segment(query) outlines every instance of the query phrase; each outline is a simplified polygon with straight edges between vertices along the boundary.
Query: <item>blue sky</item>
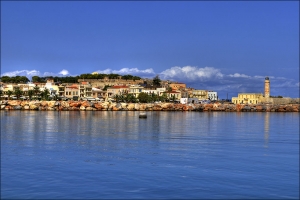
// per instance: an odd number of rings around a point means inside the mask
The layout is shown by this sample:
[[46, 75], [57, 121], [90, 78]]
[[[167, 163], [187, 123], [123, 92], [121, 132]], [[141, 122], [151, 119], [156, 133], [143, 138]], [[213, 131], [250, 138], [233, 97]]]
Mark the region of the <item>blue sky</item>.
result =
[[220, 98], [235, 96], [240, 92], [263, 92], [264, 77], [269, 75], [271, 83], [271, 95], [275, 96], [280, 95], [294, 97], [299, 97], [299, 1], [277, 1], [269, 2], [252, 1], [248, 2], [230, 1], [192, 1], [188, 2], [180, 1], [122, 1], [111, 2], [103, 1], [45, 1], [12, 2], [6, 1], [1, 1], [1, 75], [25, 75], [30, 77], [34, 75], [45, 76], [71, 76], [94, 72], [107, 73], [130, 74], [150, 78], [158, 75], [163, 79], [184, 82], [190, 87], [218, 91]]

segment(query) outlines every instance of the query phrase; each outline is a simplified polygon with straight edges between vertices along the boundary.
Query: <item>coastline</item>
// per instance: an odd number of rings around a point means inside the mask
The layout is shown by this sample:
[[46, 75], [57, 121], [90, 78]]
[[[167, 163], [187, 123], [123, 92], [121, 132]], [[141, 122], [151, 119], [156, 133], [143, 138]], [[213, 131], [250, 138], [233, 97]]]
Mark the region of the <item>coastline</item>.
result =
[[105, 102], [73, 101], [74, 100], [66, 101], [40, 101], [36, 100], [32, 101], [27, 100], [23, 101], [19, 100], [2, 100], [0, 103], [1, 107], [0, 109], [9, 111], [20, 110], [52, 111], [187, 111], [210, 112], [299, 112], [300, 108], [300, 104], [282, 104], [278, 105], [270, 104], [253, 104], [249, 105], [245, 104], [224, 104], [220, 103], [200, 104], [191, 104], [169, 103], [121, 103]]

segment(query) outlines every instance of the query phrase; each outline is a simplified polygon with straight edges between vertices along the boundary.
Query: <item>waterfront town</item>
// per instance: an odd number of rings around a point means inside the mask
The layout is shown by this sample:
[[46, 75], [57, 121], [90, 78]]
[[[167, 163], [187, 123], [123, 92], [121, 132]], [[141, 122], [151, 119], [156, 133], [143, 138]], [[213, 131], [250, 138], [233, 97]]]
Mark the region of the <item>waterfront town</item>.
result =
[[[152, 79], [144, 79], [129, 75], [122, 76], [118, 75], [112, 76], [100, 74], [94, 72], [89, 76], [84, 76], [78, 77], [77, 82], [68, 83], [57, 81], [52, 77], [48, 77], [43, 80], [39, 77], [34, 77], [41, 82], [34, 81], [25, 83], [7, 81], [7, 77], [2, 77], [0, 86], [1, 102], [1, 109], [15, 109], [16, 107], [9, 106], [8, 101], [20, 102], [12, 106], [18, 105], [20, 109], [39, 109], [39, 104], [30, 108], [29, 104], [22, 107], [20, 101], [28, 102], [32, 101], [45, 102], [52, 102], [52, 108], [58, 105], [58, 101], [63, 103], [59, 103], [60, 109], [67, 110], [97, 110], [97, 103], [102, 106], [98, 106], [98, 110], [153, 110], [153, 105], [149, 108], [141, 106], [133, 105], [129, 106], [129, 104], [145, 103], [146, 104], [156, 104], [154, 110], [162, 110], [167, 104], [167, 110], [205, 110], [206, 107], [211, 110], [230, 110], [242, 109], [255, 110], [262, 105], [261, 110], [267, 110], [264, 106], [268, 106], [269, 110], [272, 111], [271, 105], [277, 106], [282, 105], [290, 106], [289, 111], [299, 111], [299, 98], [295, 99], [284, 97], [272, 97], [270, 94], [270, 82], [269, 77], [266, 77], [264, 83], [264, 94], [260, 93], [239, 93], [237, 97], [232, 97], [232, 100], [224, 99], [220, 100], [217, 92], [203, 89], [196, 89], [188, 87], [183, 83], [161, 80], [158, 75]], [[77, 102], [75, 106], [67, 103]], [[49, 110], [47, 106], [43, 109]], [[238, 109], [236, 105], [240, 105]], [[274, 106], [273, 110], [276, 110]]]

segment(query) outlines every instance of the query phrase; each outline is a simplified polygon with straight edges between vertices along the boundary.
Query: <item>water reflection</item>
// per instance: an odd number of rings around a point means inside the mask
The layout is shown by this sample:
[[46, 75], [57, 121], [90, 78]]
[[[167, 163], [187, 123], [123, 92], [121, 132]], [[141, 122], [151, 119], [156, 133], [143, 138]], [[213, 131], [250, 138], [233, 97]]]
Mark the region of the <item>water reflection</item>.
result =
[[[295, 174], [299, 174], [299, 114], [254, 113], [196, 112], [147, 112], [148, 118], [143, 120], [138, 117], [139, 112], [88, 112], [84, 111], [56, 112], [15, 111], [11, 112], [1, 111], [1, 184], [1, 193], [4, 197], [45, 198], [96, 198], [101, 195], [105, 198], [141, 198], [145, 197], [162, 198], [196, 198], [203, 195], [208, 198], [218, 198], [215, 191], [230, 191], [222, 197], [281, 198], [285, 196], [296, 197], [299, 193], [299, 180]], [[264, 149], [264, 141], [269, 149]], [[269, 146], [270, 135], [273, 141]], [[155, 194], [159, 196], [150, 196]]]
[[265, 142], [264, 145], [265, 143], [264, 147], [267, 148], [268, 148], [269, 138], [269, 130], [270, 126], [269, 128], [270, 124], [269, 126], [270, 118], [270, 113], [268, 112], [265, 113], [264, 122], [264, 138]]

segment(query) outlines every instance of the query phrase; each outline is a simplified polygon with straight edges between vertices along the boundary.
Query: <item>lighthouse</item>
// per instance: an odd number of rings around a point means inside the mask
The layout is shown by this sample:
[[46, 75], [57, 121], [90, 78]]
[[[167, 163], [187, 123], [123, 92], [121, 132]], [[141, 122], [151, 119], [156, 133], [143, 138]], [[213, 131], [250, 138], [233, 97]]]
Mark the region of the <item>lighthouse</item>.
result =
[[265, 95], [264, 93], [265, 98], [269, 98], [270, 96], [270, 82], [269, 77], [265, 77]]

